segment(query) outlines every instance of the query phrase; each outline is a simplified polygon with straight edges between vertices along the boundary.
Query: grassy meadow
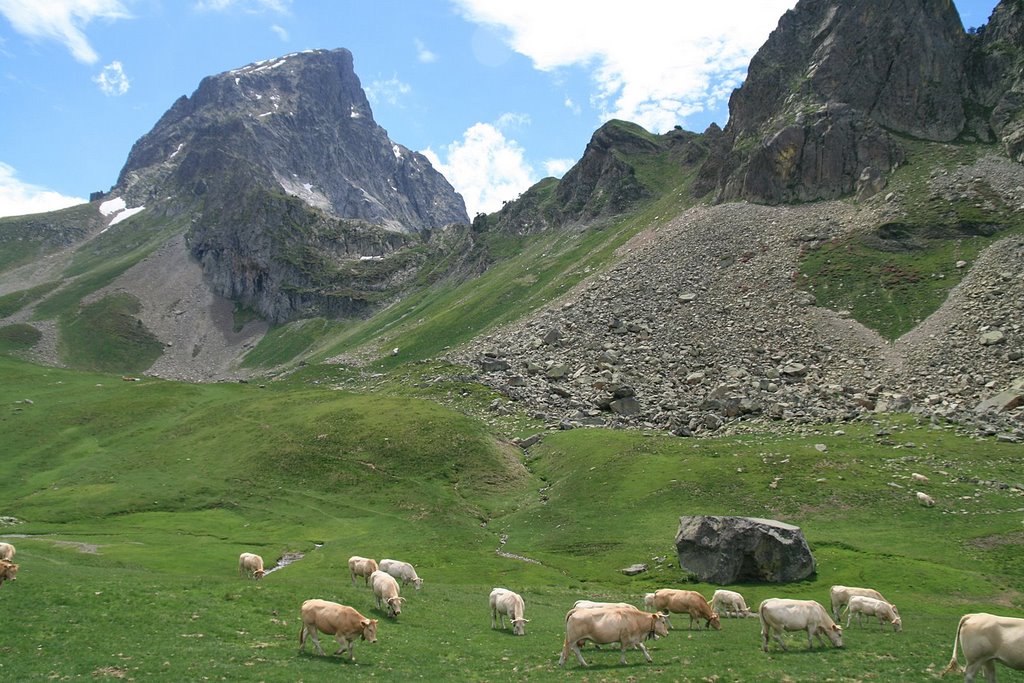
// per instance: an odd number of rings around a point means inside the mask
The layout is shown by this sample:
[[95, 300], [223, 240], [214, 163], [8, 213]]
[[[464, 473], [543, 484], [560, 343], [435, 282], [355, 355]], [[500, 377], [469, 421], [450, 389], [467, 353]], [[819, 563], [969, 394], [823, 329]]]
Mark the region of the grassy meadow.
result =
[[[0, 514], [20, 521], [0, 526], [0, 539], [16, 544], [19, 578], [0, 587], [6, 634], [0, 642], [0, 680], [311, 681], [343, 676], [389, 680], [764, 681], [931, 681], [949, 660], [957, 618], [970, 610], [1024, 616], [1024, 556], [1021, 552], [1024, 491], [1000, 484], [1020, 484], [1020, 446], [958, 436], [954, 430], [902, 418], [698, 440], [635, 432], [596, 430], [551, 431], [525, 454], [498, 436], [502, 428], [394, 386], [370, 394], [336, 390], [301, 379], [280, 383], [195, 385], [53, 369], [0, 358], [1, 429]], [[631, 650], [623, 667], [614, 648], [584, 650], [591, 667], [557, 666], [566, 610], [580, 597], [642, 603], [642, 594], [661, 587], [687, 587], [710, 595], [716, 587], [692, 582], [672, 559], [678, 516], [705, 513], [772, 517], [803, 526], [819, 566], [815, 578], [794, 585], [734, 585], [752, 606], [772, 595], [827, 600], [830, 584], [872, 585], [898, 604], [905, 631], [851, 627], [844, 648], [807, 650], [803, 634], [790, 635], [791, 652], [761, 652], [757, 619], [725, 620], [722, 632], [691, 631], [679, 616], [669, 637], [652, 644], [653, 665]], [[299, 605], [312, 596], [343, 602], [380, 621], [378, 644], [357, 643], [356, 660], [298, 652]], [[376, 609], [369, 589], [348, 579], [347, 558], [354, 554], [411, 560], [426, 581], [420, 592], [408, 587], [403, 614], [392, 622]], [[491, 629], [486, 596], [494, 585], [517, 590], [526, 600], [527, 636]], [[241, 551], [259, 552], [269, 565], [294, 552], [303, 557], [255, 582], [236, 575]], [[922, 508], [914, 500], [910, 472], [926, 473], [937, 507]], [[651, 565], [648, 572], [629, 578], [618, 570], [639, 561]], [[488, 400], [454, 384], [436, 392], [467, 393], [469, 406]], [[530, 422], [520, 417], [507, 428], [530, 434]]]

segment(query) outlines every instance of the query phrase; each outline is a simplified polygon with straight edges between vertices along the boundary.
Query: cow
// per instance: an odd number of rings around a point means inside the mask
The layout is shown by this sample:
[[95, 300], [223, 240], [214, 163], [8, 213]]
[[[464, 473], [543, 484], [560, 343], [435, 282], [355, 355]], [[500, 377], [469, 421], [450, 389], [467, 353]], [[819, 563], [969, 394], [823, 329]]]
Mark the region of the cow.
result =
[[387, 605], [387, 617], [396, 618], [401, 612], [401, 605], [405, 599], [399, 596], [400, 588], [394, 577], [387, 573], [380, 570], [376, 570], [370, 574], [369, 581], [373, 591], [377, 609], [383, 609], [383, 605]]
[[774, 629], [776, 639], [784, 651], [788, 649], [781, 636], [783, 631], [793, 631], [806, 630], [808, 635], [808, 649], [813, 649], [812, 636], [816, 636], [824, 646], [823, 636], [827, 636], [834, 646], [842, 648], [842, 628], [832, 620], [823, 606], [818, 602], [811, 600], [803, 600], [771, 598], [761, 602], [758, 612], [760, 618], [762, 646], [763, 651], [768, 652], [769, 641]]
[[307, 634], [320, 656], [325, 654], [318, 640], [318, 631], [334, 636], [339, 645], [339, 650], [333, 654], [339, 654], [347, 650], [350, 660], [354, 661], [354, 645], [357, 637], [372, 643], [378, 642], [376, 637], [378, 620], [366, 618], [352, 607], [320, 599], [311, 599], [303, 602], [301, 609], [302, 624], [299, 636], [300, 652], [304, 650]]
[[922, 483], [929, 483], [929, 478], [922, 474], [916, 472], [911, 474], [911, 477], [914, 481]]
[[507, 615], [513, 628], [513, 634], [517, 636], [525, 635], [525, 625], [529, 620], [525, 619], [524, 614], [525, 607], [523, 599], [519, 594], [507, 589], [495, 587], [490, 593], [489, 600], [491, 615], [492, 629], [496, 628], [500, 621], [501, 629], [505, 629], [504, 617]]
[[830, 589], [830, 598], [833, 617], [836, 621], [840, 621], [840, 610], [847, 605], [851, 597], [856, 596], [865, 596], [888, 602], [878, 591], [870, 588], [856, 587], [850, 587], [839, 585], [833, 585]]
[[962, 648], [965, 659], [965, 683], [973, 683], [979, 670], [984, 669], [986, 680], [992, 683], [996, 682], [995, 662], [999, 661], [1013, 670], [1024, 670], [1024, 619], [999, 616], [986, 613], [973, 613], [962, 616], [957, 627], [952, 656], [948, 666], [941, 675], [960, 670], [957, 658], [957, 645]]
[[375, 560], [358, 556], [353, 556], [349, 558], [348, 563], [352, 584], [356, 586], [356, 577], [361, 575], [364, 579], [364, 585], [369, 585], [370, 577], [374, 571], [378, 571], [378, 565]]
[[386, 572], [402, 582], [403, 587], [411, 581], [415, 589], [418, 590], [422, 587], [423, 581], [417, 574], [415, 568], [410, 564], [406, 562], [389, 559], [382, 559], [379, 564], [379, 569]]
[[571, 609], [566, 616], [566, 635], [558, 665], [563, 666], [570, 652], [574, 652], [581, 665], [588, 666], [580, 650], [580, 643], [590, 640], [597, 644], [619, 643], [621, 648], [620, 663], [626, 664], [625, 653], [629, 647], [637, 647], [642, 651], [647, 662], [651, 663], [652, 659], [643, 642], [650, 637], [662, 637], [668, 635], [668, 616], [660, 613], [649, 613], [632, 606], [583, 609]]
[[929, 495], [925, 493], [918, 491], [915, 495], [918, 502], [922, 505], [927, 507], [931, 507], [935, 505], [935, 500]]
[[4, 560], [0, 560], [0, 586], [2, 586], [5, 580], [15, 581], [19, 565], [15, 564], [12, 562]]
[[646, 606], [667, 613], [687, 613], [690, 617], [690, 630], [696, 618], [698, 630], [701, 628], [700, 619], [704, 619], [707, 626], [721, 631], [719, 615], [714, 612], [702, 594], [695, 591], [672, 589], [660, 589], [652, 593], [645, 594], [644, 602]]
[[244, 552], [239, 555], [238, 569], [239, 575], [246, 575], [255, 580], [261, 579], [265, 574], [263, 560], [261, 556], [253, 553]]
[[12, 544], [4, 542], [0, 542], [0, 560], [8, 561], [12, 561], [16, 551], [15, 547]]
[[861, 624], [863, 615], [878, 617], [880, 628], [884, 628], [884, 623], [888, 622], [892, 624], [895, 633], [902, 630], [901, 618], [895, 606], [885, 601], [865, 596], [851, 596], [847, 605], [847, 627], [849, 627], [854, 614], [857, 614], [859, 627]]
[[617, 607], [631, 608], [636, 607], [630, 603], [620, 602], [600, 602], [583, 599], [575, 601], [573, 609], [597, 609], [611, 607]]
[[719, 589], [714, 592], [710, 606], [713, 612], [726, 616], [744, 617], [751, 614], [751, 613], [742, 595], [734, 591]]

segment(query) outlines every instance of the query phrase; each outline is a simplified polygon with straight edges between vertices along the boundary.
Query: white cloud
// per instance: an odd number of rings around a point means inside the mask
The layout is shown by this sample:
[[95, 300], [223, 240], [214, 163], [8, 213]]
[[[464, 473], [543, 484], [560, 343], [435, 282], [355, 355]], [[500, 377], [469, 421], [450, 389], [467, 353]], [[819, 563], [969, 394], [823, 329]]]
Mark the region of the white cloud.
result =
[[515, 140], [507, 138], [496, 126], [486, 123], [476, 123], [464, 132], [462, 140], [451, 143], [442, 150], [447, 156], [445, 162], [430, 148], [422, 152], [464, 198], [468, 212], [471, 217], [481, 212], [490, 213], [499, 210], [504, 202], [513, 200], [535, 182], [533, 170], [524, 158], [524, 151]]
[[288, 31], [284, 28], [276, 24], [271, 26], [271, 30], [278, 35], [282, 42], [287, 42], [290, 37]]
[[506, 130], [528, 125], [532, 122], [528, 113], [521, 113], [509, 112], [501, 115], [498, 119], [495, 124], [499, 129]]
[[237, 10], [247, 13], [255, 14], [269, 11], [284, 14], [290, 14], [292, 0], [197, 0], [194, 5], [195, 9], [201, 11], [224, 11]]
[[108, 96], [118, 96], [126, 94], [129, 90], [130, 82], [124, 72], [123, 67], [120, 61], [114, 61], [103, 68], [100, 74], [94, 77], [93, 81], [98, 84], [102, 92]]
[[76, 60], [90, 64], [99, 60], [99, 56], [89, 43], [84, 32], [85, 27], [94, 19], [112, 20], [130, 18], [130, 14], [119, 0], [0, 0], [0, 11], [8, 20], [16, 31], [31, 38], [56, 40], [64, 44]]
[[549, 159], [544, 162], [545, 171], [547, 176], [560, 177], [572, 167], [578, 160], [565, 158], [566, 159]]
[[87, 202], [85, 199], [65, 196], [57, 192], [38, 186], [26, 183], [17, 178], [15, 169], [6, 163], [0, 162], [0, 216], [13, 216], [45, 212]]
[[434, 63], [438, 58], [437, 54], [427, 48], [421, 40], [417, 39], [414, 41], [417, 53], [417, 59], [422, 63]]
[[381, 103], [387, 103], [393, 106], [398, 106], [402, 98], [411, 92], [411, 86], [399, 80], [396, 75], [387, 80], [376, 80], [365, 86], [364, 91], [369, 101], [374, 104]]
[[[662, 0], [634, 0], [627, 11], [610, 13], [594, 10], [592, 0], [518, 0], [514, 3], [489, 0], [454, 0], [468, 20], [496, 30], [507, 37], [509, 47], [531, 59], [536, 69], [546, 71], [575, 66], [588, 69], [596, 87], [591, 98], [602, 119], [619, 118], [633, 121], [659, 133], [685, 121], [686, 116], [723, 103], [733, 88], [743, 80], [749, 60], [776, 26], [781, 15], [796, 4], [796, 0], [717, 0], [713, 3], [669, 2]], [[572, 39], [565, 35], [566, 26], [572, 26]]]

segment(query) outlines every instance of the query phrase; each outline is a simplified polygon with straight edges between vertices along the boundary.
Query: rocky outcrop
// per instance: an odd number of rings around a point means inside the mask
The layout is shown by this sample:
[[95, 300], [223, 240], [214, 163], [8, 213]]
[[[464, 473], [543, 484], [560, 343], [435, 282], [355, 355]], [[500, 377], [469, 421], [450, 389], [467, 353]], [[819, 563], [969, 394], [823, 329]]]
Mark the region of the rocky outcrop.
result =
[[963, 101], [967, 86], [964, 64], [968, 54], [968, 40], [952, 3], [914, 0], [843, 0], [802, 0], [786, 14], [750, 63], [746, 82], [730, 97], [730, 119], [725, 131], [729, 148], [706, 162], [698, 188], [716, 185], [718, 200], [741, 198], [770, 203], [836, 198], [854, 192], [859, 177], [868, 167], [882, 175], [904, 161], [905, 153], [894, 133], [935, 141], [950, 141], [962, 134], [967, 118]]
[[968, 77], [972, 98], [976, 104], [976, 112], [971, 128], [979, 138], [986, 141], [994, 137], [1003, 147], [1008, 156], [1018, 162], [1024, 162], [1024, 5], [1014, 0], [1003, 0], [994, 10], [989, 22], [973, 36], [972, 52], [968, 65]]
[[720, 585], [753, 582], [785, 583], [803, 580], [815, 574], [815, 562], [802, 531], [799, 527], [773, 520], [747, 517], [697, 515], [681, 517], [675, 543], [681, 568], [697, 576], [700, 581]]

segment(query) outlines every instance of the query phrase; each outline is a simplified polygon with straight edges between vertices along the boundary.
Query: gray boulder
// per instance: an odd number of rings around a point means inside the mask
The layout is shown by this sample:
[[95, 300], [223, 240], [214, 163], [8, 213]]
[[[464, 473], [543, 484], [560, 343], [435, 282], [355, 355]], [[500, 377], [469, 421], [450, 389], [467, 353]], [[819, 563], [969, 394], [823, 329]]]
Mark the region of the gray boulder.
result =
[[800, 527], [773, 520], [747, 517], [697, 515], [680, 517], [680, 524], [675, 543], [680, 564], [683, 569], [696, 575], [701, 581], [721, 585], [752, 581], [784, 583], [802, 580], [815, 573], [815, 562]]

